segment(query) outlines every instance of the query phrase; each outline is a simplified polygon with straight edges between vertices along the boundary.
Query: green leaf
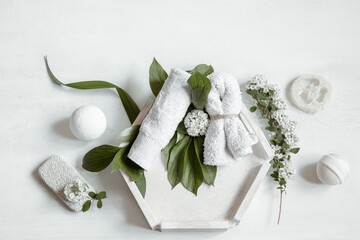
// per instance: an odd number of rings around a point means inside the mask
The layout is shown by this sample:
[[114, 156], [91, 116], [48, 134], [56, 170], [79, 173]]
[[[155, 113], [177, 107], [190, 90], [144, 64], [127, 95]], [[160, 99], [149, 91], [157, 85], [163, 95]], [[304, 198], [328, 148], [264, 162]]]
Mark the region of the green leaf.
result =
[[206, 76], [207, 76], [214, 72], [213, 66], [204, 64], [200, 64], [196, 66], [191, 72], [192, 73], [196, 71]]
[[286, 142], [283, 142], [282, 147], [282, 148], [286, 150], [287, 148], [288, 150], [289, 146]]
[[164, 155], [166, 162], [166, 166], [167, 166], [169, 161], [170, 155], [170, 153], [174, 146], [176, 145], [177, 141], [177, 134], [176, 131], [174, 135], [169, 142], [163, 150]]
[[201, 163], [197, 156], [196, 155], [195, 148], [193, 145], [194, 143], [190, 140], [188, 147], [184, 150], [184, 158], [185, 166], [182, 179], [182, 184], [183, 182], [184, 187], [196, 195], [197, 195], [198, 188], [199, 188], [203, 181], [204, 177], [202, 171]]
[[176, 142], [177, 144], [180, 140], [181, 142], [181, 138], [182, 140], [185, 136], [185, 134], [177, 132], [176, 133]]
[[300, 148], [294, 148], [290, 149], [290, 153], [291, 152], [295, 154], [297, 154], [299, 152]]
[[180, 142], [175, 145], [171, 151], [170, 156], [170, 158], [168, 162], [168, 178], [170, 183], [173, 189], [179, 182], [181, 182], [184, 170], [184, 165], [185, 151], [189, 146], [190, 140], [192, 139], [188, 136], [185, 136]]
[[97, 194], [94, 192], [89, 192], [88, 194], [91, 198], [95, 198]]
[[276, 140], [280, 143], [284, 138], [284, 135], [280, 133], [276, 136]]
[[253, 96], [257, 95], [258, 91], [254, 89], [252, 90], [248, 89], [247, 91], [246, 89], [246, 93], [247, 93], [252, 96]]
[[100, 146], [95, 148], [86, 153], [83, 159], [82, 167], [86, 170], [92, 172], [98, 172], [104, 170], [112, 161], [114, 157], [119, 150], [121, 148], [108, 145], [102, 145]]
[[106, 192], [104, 191], [102, 191], [98, 193], [96, 197], [97, 200], [98, 198], [98, 200], [106, 198], [107, 196], [106, 197]]
[[204, 165], [203, 162], [204, 142], [204, 137], [197, 137], [193, 139], [194, 144], [191, 146], [194, 146], [196, 154], [197, 157], [201, 165], [202, 171], [203, 176], [205, 181], [208, 185], [214, 185], [214, 182], [216, 177], [217, 171], [217, 167], [215, 166]]
[[254, 112], [258, 109], [256, 108], [258, 107], [254, 106], [250, 108], [250, 112]]
[[141, 125], [133, 125], [129, 127], [122, 131], [119, 137], [119, 139], [123, 142], [131, 142], [135, 139], [138, 134], [140, 126]]
[[184, 124], [184, 121], [181, 121], [178, 126], [177, 128], [177, 132], [184, 134], [187, 134], [187, 132], [186, 128]]
[[149, 70], [149, 80], [151, 89], [154, 95], [157, 96], [161, 89], [164, 83], [168, 76], [168, 75], [164, 69], [162, 67], [157, 61], [155, 58], [154, 58]]
[[262, 106], [266, 107], [268, 105], [266, 103], [262, 101], [258, 101], [258, 103]]
[[91, 200], [87, 200], [83, 205], [82, 207], [82, 211], [84, 212], [88, 211], [91, 205]]
[[102, 200], [100, 200], [102, 199], [98, 200], [97, 204], [97, 208], [100, 208], [98, 209], [102, 208], [103, 204], [102, 205]]
[[192, 89], [191, 93], [192, 95], [192, 102], [196, 109], [203, 110], [207, 103], [208, 95], [210, 91], [211, 87], [211, 83], [209, 79], [204, 75], [196, 71], [194, 71], [188, 80], [189, 85]]
[[286, 184], [286, 182], [284, 178], [280, 178], [279, 185], [280, 183], [280, 187], [281, 186]]
[[112, 173], [117, 171], [124, 167], [124, 158], [126, 158], [126, 154], [127, 146], [123, 146], [125, 147], [120, 148], [116, 154], [113, 159], [112, 168]]
[[126, 91], [119, 87], [111, 83], [104, 81], [85, 81], [66, 84], [63, 83], [55, 77], [50, 68], [48, 64], [47, 57], [45, 57], [45, 61], [48, 73], [52, 80], [57, 84], [73, 88], [85, 90], [90, 89], [95, 89], [114, 88], [116, 89], [121, 100], [128, 117], [132, 124], [135, 120], [140, 111], [138, 107], [134, 101]]
[[146, 190], [146, 180], [144, 172], [143, 173], [137, 181], [135, 181], [135, 183], [143, 197], [144, 198], [145, 198]]
[[126, 145], [128, 146], [123, 147], [118, 151], [114, 157], [112, 169], [112, 173], [113, 172], [117, 171], [123, 168], [125, 172], [127, 172], [131, 177], [133, 181], [137, 181], [141, 176], [143, 173], [143, 169], [135, 163], [128, 158], [127, 156], [130, 150], [131, 146], [132, 145]]
[[267, 100], [267, 96], [262, 93], [259, 93], [257, 96], [259, 100]]

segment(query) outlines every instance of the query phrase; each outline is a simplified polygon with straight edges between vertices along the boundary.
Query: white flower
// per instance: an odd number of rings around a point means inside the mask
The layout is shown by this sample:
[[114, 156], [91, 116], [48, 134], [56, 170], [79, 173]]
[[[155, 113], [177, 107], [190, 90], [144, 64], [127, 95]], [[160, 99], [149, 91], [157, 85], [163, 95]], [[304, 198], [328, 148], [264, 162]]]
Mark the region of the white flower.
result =
[[287, 105], [284, 100], [280, 98], [277, 98], [273, 100], [273, 102], [274, 106], [280, 110], [285, 110], [287, 109]]
[[295, 121], [289, 121], [284, 125], [283, 126], [284, 130], [287, 132], [294, 132], [296, 128], [297, 124]]
[[272, 148], [274, 152], [277, 152], [281, 150], [281, 147], [277, 145], [271, 145]]
[[67, 184], [64, 189], [64, 194], [67, 199], [72, 202], [76, 203], [82, 201], [88, 197], [89, 186], [86, 183], [82, 182], [79, 178], [72, 183]]
[[288, 117], [285, 113], [285, 111], [281, 110], [276, 111], [271, 113], [271, 118], [275, 119], [279, 124], [282, 127], [286, 125], [289, 121]]
[[192, 110], [192, 111], [188, 113], [184, 120], [184, 124], [188, 134], [193, 137], [205, 135], [209, 124], [210, 123], [209, 119], [208, 114], [201, 110]]
[[285, 141], [290, 147], [291, 148], [297, 145], [299, 140], [297, 136], [292, 132], [288, 132], [286, 133], [285, 134]]
[[275, 153], [274, 157], [278, 159], [282, 159], [284, 156], [284, 154], [280, 153]]
[[285, 180], [286, 181], [290, 179], [293, 179], [296, 173], [296, 171], [295, 171], [290, 163], [286, 163], [288, 164], [285, 164], [284, 168], [280, 168], [279, 171], [279, 176], [280, 178], [284, 178]]

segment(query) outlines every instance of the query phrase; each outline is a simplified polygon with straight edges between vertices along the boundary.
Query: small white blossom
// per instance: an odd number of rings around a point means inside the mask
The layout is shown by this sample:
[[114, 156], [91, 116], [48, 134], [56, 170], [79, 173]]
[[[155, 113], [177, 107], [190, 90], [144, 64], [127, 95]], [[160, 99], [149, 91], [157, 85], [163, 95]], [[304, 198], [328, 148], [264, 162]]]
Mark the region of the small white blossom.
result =
[[284, 130], [284, 131], [289, 132], [294, 132], [296, 128], [297, 124], [295, 121], [289, 121], [283, 126]]
[[67, 184], [64, 189], [64, 194], [67, 199], [72, 202], [76, 203], [82, 201], [88, 197], [89, 186], [85, 183], [83, 182], [79, 179], [78, 179], [72, 183]]
[[281, 147], [277, 145], [271, 145], [272, 148], [274, 152], [277, 152], [281, 150]]
[[285, 141], [290, 147], [291, 148], [297, 146], [299, 140], [297, 136], [292, 132], [288, 132], [286, 133], [285, 134]]
[[287, 164], [283, 167], [285, 168], [280, 168], [279, 171], [279, 176], [280, 178], [284, 178], [286, 182], [287, 181], [290, 179], [293, 179], [296, 173], [296, 171], [295, 171], [290, 163]]
[[208, 114], [201, 110], [192, 110], [192, 111], [188, 113], [184, 120], [184, 124], [188, 134], [193, 137], [205, 135], [209, 124], [210, 123], [209, 119]]
[[273, 119], [277, 121], [281, 127], [285, 126], [289, 121], [288, 117], [285, 113], [285, 111], [281, 110], [276, 111], [272, 112], [271, 117]]
[[280, 98], [277, 98], [273, 100], [273, 102], [274, 106], [280, 110], [285, 110], [287, 109], [287, 105], [284, 100]]

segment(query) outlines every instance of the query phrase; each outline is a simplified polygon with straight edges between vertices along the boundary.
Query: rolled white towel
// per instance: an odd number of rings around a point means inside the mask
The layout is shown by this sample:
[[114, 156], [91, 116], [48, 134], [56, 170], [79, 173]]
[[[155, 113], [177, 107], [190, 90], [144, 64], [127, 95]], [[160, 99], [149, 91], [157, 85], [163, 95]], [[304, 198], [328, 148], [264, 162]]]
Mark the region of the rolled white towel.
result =
[[141, 124], [140, 131], [128, 154], [129, 158], [145, 170], [149, 170], [154, 159], [168, 143], [174, 134], [178, 125], [182, 120], [191, 102], [191, 92], [187, 82], [190, 76], [190, 74], [180, 69], [173, 68], [170, 73], [156, 99], [150, 111]]
[[208, 76], [212, 85], [208, 98], [206, 108], [211, 120], [205, 137], [204, 148], [204, 164], [211, 165], [227, 165], [231, 163], [233, 159], [238, 159], [253, 152], [251, 146], [257, 142], [257, 137], [247, 131], [244, 125], [239, 118], [239, 114], [241, 110], [241, 94], [239, 86], [235, 78], [228, 74], [215, 72]]

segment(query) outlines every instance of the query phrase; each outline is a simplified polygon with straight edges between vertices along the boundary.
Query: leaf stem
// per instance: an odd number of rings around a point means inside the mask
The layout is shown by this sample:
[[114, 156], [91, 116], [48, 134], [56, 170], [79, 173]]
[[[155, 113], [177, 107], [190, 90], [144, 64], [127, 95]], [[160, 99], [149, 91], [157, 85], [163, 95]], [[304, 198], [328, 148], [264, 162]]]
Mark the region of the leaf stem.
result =
[[279, 225], [281, 216], [282, 206], [283, 191], [281, 189], [280, 192], [280, 199], [279, 212], [277, 224]]

